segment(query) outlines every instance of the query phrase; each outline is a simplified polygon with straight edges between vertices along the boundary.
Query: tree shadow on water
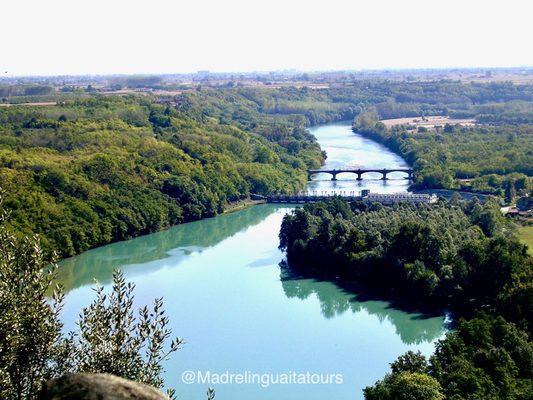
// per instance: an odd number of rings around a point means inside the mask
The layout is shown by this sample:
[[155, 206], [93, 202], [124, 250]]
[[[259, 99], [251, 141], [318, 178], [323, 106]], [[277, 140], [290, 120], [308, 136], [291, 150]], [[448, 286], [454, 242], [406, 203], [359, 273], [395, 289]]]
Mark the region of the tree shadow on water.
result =
[[[167, 230], [142, 236], [129, 240], [118, 242], [90, 250], [74, 257], [62, 260], [58, 271], [57, 280], [68, 290], [87, 285], [92, 285], [95, 279], [104, 284], [111, 282], [113, 270], [120, 269], [128, 276], [145, 273], [162, 267], [166, 264], [175, 266], [182, 262], [190, 254], [203, 251], [240, 232], [258, 224], [272, 214], [276, 212], [279, 207], [264, 204], [252, 207], [232, 213], [174, 226]], [[168, 260], [168, 263], [160, 263], [159, 260]]]
[[419, 305], [414, 305], [400, 299], [389, 292], [380, 291], [362, 287], [361, 285], [342, 283], [337, 280], [326, 279], [297, 272], [290, 268], [285, 260], [280, 265], [280, 279], [284, 293], [289, 298], [297, 298], [303, 301], [314, 294], [320, 303], [321, 313], [325, 318], [330, 319], [350, 311], [354, 314], [364, 312], [375, 317], [381, 322], [387, 321], [394, 325], [396, 332], [404, 343], [410, 345], [431, 342], [440, 337], [445, 333], [448, 327], [447, 319], [444, 312], [431, 311]]

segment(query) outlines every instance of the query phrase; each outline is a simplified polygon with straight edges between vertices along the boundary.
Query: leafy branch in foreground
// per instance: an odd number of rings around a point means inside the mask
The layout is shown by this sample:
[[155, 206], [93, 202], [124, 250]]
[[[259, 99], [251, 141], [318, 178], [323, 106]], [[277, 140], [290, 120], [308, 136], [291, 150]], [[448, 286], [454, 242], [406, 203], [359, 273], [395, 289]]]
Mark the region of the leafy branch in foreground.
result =
[[78, 324], [79, 332], [71, 334], [64, 344], [72, 349], [72, 363], [77, 372], [105, 372], [158, 387], [164, 386], [161, 375], [163, 371], [162, 362], [168, 358], [170, 354], [178, 350], [183, 342], [180, 338], [173, 339], [168, 349], [164, 347], [171, 334], [168, 318], [164, 315], [163, 302], [161, 298], [155, 300], [151, 310], [146, 306], [139, 309], [137, 318], [134, 311], [134, 284], [126, 282], [121, 271], [115, 271], [113, 287], [110, 294], [106, 295], [102, 286], [95, 287], [96, 297], [93, 303], [82, 310]]
[[[60, 337], [62, 325], [59, 318], [63, 297], [60, 290], [54, 290], [51, 302], [45, 295], [51, 291], [53, 274], [55, 267], [46, 260], [36, 237], [19, 239], [8, 232], [5, 226], [7, 215], [0, 210], [0, 383], [0, 399], [33, 399], [43, 380], [50, 378], [54, 375], [53, 361], [56, 357], [56, 344]], [[0, 207], [2, 193], [0, 191]]]
[[[63, 295], [59, 287], [53, 290], [53, 277], [57, 267], [44, 256], [37, 237], [17, 238], [9, 232], [6, 225], [7, 215], [0, 211], [0, 311], [0, 398], [7, 400], [34, 400], [46, 380], [68, 373], [87, 372], [108, 373], [161, 388], [163, 384], [163, 362], [184, 343], [180, 338], [173, 339], [167, 349], [166, 344], [171, 335], [168, 319], [165, 315], [162, 299], [156, 299], [152, 308], [145, 307], [139, 308], [137, 316], [134, 310], [134, 285], [126, 282], [120, 271], [114, 272], [114, 283], [111, 293], [106, 295], [102, 286], [96, 286], [96, 297], [92, 304], [82, 310], [77, 331], [63, 336], [60, 318]], [[52, 298], [47, 297], [53, 292]]]

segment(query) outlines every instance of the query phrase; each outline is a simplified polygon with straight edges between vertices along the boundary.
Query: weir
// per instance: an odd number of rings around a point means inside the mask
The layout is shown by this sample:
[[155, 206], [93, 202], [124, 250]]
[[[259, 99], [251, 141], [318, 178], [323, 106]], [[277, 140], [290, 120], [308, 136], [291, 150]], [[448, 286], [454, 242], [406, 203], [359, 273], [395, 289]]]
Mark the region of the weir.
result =
[[[299, 204], [317, 202], [326, 201], [333, 197], [330, 195], [308, 195], [303, 194], [299, 195], [275, 195], [269, 196], [265, 199], [267, 203], [294, 204]], [[340, 195], [339, 198], [348, 202], [361, 201], [363, 200], [363, 196], [347, 195]]]

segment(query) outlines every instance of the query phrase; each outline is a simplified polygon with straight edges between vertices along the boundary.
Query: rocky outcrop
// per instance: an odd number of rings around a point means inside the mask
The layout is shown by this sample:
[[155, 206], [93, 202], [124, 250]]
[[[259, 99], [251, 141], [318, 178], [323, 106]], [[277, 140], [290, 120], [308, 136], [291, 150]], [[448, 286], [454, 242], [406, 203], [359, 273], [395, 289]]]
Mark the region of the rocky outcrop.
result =
[[51, 380], [46, 383], [38, 398], [40, 400], [124, 400], [128, 399], [143, 400], [168, 400], [167, 396], [153, 387], [107, 374], [83, 374], [72, 374]]

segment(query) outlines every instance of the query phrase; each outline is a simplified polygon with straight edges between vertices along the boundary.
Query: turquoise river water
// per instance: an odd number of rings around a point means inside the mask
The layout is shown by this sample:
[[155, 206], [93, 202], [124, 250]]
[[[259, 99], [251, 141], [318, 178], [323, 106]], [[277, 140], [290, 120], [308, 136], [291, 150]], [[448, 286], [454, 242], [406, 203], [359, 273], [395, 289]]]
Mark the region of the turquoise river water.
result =
[[[136, 301], [140, 306], [149, 303], [155, 298], [163, 296], [174, 333], [186, 340], [185, 345], [166, 362], [166, 385], [176, 388], [180, 400], [204, 399], [207, 386], [215, 387], [217, 400], [281, 399], [302, 400], [327, 399], [363, 399], [362, 389], [380, 379], [388, 370], [388, 364], [407, 350], [418, 350], [427, 355], [432, 352], [436, 340], [442, 337], [446, 330], [444, 316], [430, 317], [393, 308], [388, 302], [362, 300], [355, 294], [344, 291], [334, 283], [293, 277], [279, 266], [285, 255], [278, 249], [278, 233], [283, 216], [292, 208], [274, 205], [260, 205], [237, 212], [174, 227], [169, 230], [98, 248], [61, 262], [59, 279], [69, 289], [62, 316], [66, 329], [74, 329], [80, 310], [93, 299], [93, 279], [108, 286], [114, 269], [120, 268], [128, 280], [136, 283]], [[353, 167], [405, 167], [404, 161], [380, 145], [352, 133], [348, 122], [324, 125], [310, 129], [329, 156], [324, 168]], [[356, 182], [353, 175], [340, 175], [338, 181], [332, 183], [326, 175], [317, 175], [320, 180], [309, 183], [308, 191], [348, 192], [366, 189], [382, 192], [406, 191], [407, 183], [399, 173], [398, 179], [385, 182], [375, 179]]]

